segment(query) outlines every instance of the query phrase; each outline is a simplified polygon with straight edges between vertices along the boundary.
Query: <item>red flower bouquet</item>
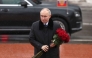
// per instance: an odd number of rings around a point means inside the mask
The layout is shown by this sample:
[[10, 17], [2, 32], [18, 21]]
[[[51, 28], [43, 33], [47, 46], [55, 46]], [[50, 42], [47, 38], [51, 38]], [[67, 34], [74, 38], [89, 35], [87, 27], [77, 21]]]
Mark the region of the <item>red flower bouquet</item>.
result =
[[54, 44], [59, 45], [63, 43], [64, 41], [64, 43], [68, 43], [70, 39], [70, 37], [68, 33], [64, 30], [62, 28], [58, 28], [56, 31], [56, 34], [53, 36], [53, 40]]

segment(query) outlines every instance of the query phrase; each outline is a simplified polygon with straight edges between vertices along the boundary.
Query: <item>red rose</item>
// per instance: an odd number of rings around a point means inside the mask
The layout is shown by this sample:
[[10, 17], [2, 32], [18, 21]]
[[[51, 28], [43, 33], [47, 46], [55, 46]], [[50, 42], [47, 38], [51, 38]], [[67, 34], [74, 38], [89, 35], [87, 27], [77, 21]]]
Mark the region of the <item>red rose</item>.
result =
[[61, 28], [58, 28], [56, 31], [56, 33], [60, 39], [66, 43], [69, 42], [70, 38], [68, 34], [67, 35], [66, 31]]

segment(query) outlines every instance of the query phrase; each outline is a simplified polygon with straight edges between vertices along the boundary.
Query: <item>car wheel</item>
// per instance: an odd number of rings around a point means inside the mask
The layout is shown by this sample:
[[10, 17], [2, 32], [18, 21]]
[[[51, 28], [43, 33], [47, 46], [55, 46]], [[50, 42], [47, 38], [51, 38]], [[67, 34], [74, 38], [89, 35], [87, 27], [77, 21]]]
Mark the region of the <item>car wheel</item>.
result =
[[68, 33], [70, 37], [71, 35], [68, 31], [68, 25], [67, 24], [63, 19], [59, 18], [52, 18], [54, 21], [55, 22], [59, 23], [62, 29], [66, 30]]
[[60, 24], [61, 28], [67, 31], [68, 33], [68, 25], [67, 24], [63, 19], [59, 18], [53, 18], [54, 21]]

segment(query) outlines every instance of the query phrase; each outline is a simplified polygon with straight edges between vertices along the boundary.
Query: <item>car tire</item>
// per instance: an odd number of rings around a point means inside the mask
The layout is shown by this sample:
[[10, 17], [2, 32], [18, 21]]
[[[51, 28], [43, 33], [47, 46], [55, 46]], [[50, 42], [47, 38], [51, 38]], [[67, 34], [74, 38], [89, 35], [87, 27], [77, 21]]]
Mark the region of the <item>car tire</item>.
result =
[[60, 24], [61, 28], [67, 31], [68, 33], [68, 25], [67, 24], [63, 19], [59, 18], [52, 18], [53, 20], [54, 21]]
[[51, 19], [54, 19], [52, 20], [60, 24], [61, 28], [62, 28], [68, 32], [69, 36], [71, 36], [71, 32], [70, 34], [68, 30], [68, 26], [67, 23], [63, 20], [65, 19], [59, 18], [56, 17], [55, 19], [55, 17]]

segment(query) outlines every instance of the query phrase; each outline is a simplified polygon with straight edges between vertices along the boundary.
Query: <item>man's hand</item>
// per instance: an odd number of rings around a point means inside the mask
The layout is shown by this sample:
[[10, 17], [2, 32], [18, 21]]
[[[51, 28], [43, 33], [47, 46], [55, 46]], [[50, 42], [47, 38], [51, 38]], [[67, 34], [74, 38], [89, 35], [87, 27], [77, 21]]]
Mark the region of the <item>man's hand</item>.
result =
[[49, 50], [49, 46], [48, 45], [44, 45], [40, 48], [45, 52], [47, 52]]
[[50, 46], [50, 48], [52, 48], [56, 46], [54, 43], [51, 43]]

